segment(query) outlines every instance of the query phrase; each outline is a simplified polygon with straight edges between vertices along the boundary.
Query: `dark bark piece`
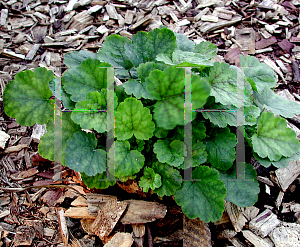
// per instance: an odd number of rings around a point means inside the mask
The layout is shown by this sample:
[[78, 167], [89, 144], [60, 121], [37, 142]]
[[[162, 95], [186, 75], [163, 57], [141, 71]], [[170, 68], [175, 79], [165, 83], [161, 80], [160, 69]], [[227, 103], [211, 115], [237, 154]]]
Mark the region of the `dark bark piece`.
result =
[[135, 224], [152, 222], [165, 216], [167, 211], [167, 207], [164, 205], [156, 202], [152, 202], [136, 200], [124, 200], [126, 201], [128, 205], [127, 209], [122, 218], [121, 221], [124, 224]]
[[143, 224], [133, 224], [131, 225], [133, 230], [133, 235], [136, 247], [143, 247], [145, 231], [145, 225]]
[[263, 39], [257, 42], [256, 42], [255, 46], [257, 50], [263, 49], [276, 43], [277, 43], [277, 41], [276, 37], [273, 36], [267, 39]]
[[299, 66], [299, 62], [297, 61], [293, 61], [292, 64], [294, 77], [293, 80], [295, 82], [300, 82], [300, 77]]
[[295, 44], [293, 44], [289, 41], [286, 39], [285, 39], [280, 42], [278, 44], [282, 50], [286, 53], [289, 53], [292, 48], [293, 50], [294, 45]]
[[224, 59], [228, 62], [232, 64], [236, 64], [234, 65], [238, 66], [240, 62], [239, 60], [239, 57], [241, 53], [241, 50], [237, 47], [235, 48], [234, 48], [227, 52], [227, 53], [224, 57]]
[[197, 218], [198, 219], [189, 219], [188, 217], [184, 216], [183, 224], [183, 242], [184, 246], [196, 247], [201, 246], [211, 247], [212, 246], [211, 239], [211, 233], [210, 231], [207, 223], [205, 223]]
[[33, 228], [29, 226], [19, 226], [16, 230], [16, 234], [14, 238], [14, 246], [23, 246], [23, 245], [27, 246], [31, 246], [32, 242], [35, 237], [36, 234], [34, 228]]
[[99, 211], [98, 214], [91, 227], [91, 231], [96, 235], [102, 240], [110, 234], [122, 215], [125, 210], [128, 204], [124, 201], [116, 203], [114, 200], [112, 200], [107, 202], [106, 203]]
[[44, 230], [43, 224], [41, 220], [24, 220], [24, 225], [26, 226], [33, 227], [36, 232], [36, 237], [40, 239], [43, 238]]

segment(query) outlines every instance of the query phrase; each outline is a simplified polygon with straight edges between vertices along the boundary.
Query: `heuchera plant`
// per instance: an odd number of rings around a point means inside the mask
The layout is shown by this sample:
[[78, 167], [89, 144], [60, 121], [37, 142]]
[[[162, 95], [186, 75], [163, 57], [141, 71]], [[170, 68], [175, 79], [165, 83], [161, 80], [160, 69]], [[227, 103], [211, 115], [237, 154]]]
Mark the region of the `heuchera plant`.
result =
[[[240, 57], [241, 69], [224, 63], [213, 62], [217, 47], [209, 42], [202, 42], [197, 45], [182, 34], [174, 33], [165, 27], [148, 32], [139, 32], [132, 36], [132, 40], [118, 35], [109, 35], [97, 54], [86, 51], [72, 52], [65, 56], [64, 63], [69, 69], [62, 75], [62, 102], [67, 112], [62, 112], [62, 164], [76, 171], [81, 172], [84, 183], [91, 188], [103, 189], [115, 184], [115, 181], [106, 181], [108, 155], [107, 150], [114, 152], [115, 178], [124, 181], [132, 177], [136, 179], [146, 193], [151, 189], [160, 197], [173, 195], [185, 214], [191, 218], [199, 217], [203, 222], [216, 221], [221, 217], [224, 210], [224, 199], [242, 207], [253, 205], [257, 201], [259, 188], [254, 167], [244, 162], [244, 179], [236, 179], [236, 164], [237, 128], [242, 127], [247, 161], [253, 156], [265, 167], [273, 165], [279, 168], [287, 166], [290, 161], [300, 158], [299, 145], [295, 132], [288, 127], [285, 119], [300, 113], [299, 104], [287, 100], [275, 94], [272, 89], [276, 87], [277, 77], [271, 68], [254, 57]], [[37, 68], [33, 71], [27, 70], [17, 74], [14, 81], [9, 82], [4, 91], [4, 108], [7, 115], [15, 119], [20, 125], [31, 126], [36, 124], [47, 124], [47, 132], [41, 139], [38, 149], [41, 156], [54, 162], [54, 98], [54, 73], [44, 68]], [[192, 88], [192, 138], [191, 147], [185, 144], [185, 95], [187, 76], [190, 76]], [[106, 148], [107, 122], [107, 103], [113, 104], [115, 121], [114, 132], [114, 144]], [[108, 88], [108, 67], [113, 67], [117, 78], [124, 81], [123, 85], [115, 86], [112, 99], [106, 96], [112, 92]], [[192, 179], [184, 179], [184, 169], [190, 169], [192, 165]], [[239, 91], [238, 77], [242, 82], [242, 95]], [[191, 163], [185, 162], [189, 152], [191, 156]], [[238, 111], [242, 111], [242, 119], [237, 120]], [[192, 67], [189, 72], [183, 67]]]

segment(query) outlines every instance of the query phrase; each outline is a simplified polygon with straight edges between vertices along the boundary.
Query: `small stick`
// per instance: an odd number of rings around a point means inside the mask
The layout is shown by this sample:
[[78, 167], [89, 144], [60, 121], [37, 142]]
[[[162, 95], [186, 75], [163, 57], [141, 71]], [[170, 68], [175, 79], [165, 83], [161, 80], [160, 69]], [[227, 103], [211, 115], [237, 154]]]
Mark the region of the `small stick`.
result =
[[153, 243], [152, 238], [150, 227], [149, 228], [148, 224], [146, 224], [148, 239], [148, 247], [153, 247]]
[[293, 81], [296, 82], [300, 82], [300, 78], [299, 67], [299, 62], [297, 61], [292, 61], [293, 72], [294, 76]]

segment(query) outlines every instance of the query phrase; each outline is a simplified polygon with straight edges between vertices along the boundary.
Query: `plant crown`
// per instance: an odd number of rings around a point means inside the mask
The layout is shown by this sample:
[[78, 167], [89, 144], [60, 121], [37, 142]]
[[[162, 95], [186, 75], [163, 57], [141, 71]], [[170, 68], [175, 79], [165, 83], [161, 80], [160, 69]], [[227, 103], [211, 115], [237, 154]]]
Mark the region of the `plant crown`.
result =
[[[300, 114], [299, 104], [287, 100], [274, 93], [272, 89], [276, 87], [277, 77], [272, 69], [253, 56], [240, 57], [241, 69], [222, 62], [213, 62], [217, 47], [209, 42], [202, 42], [197, 45], [182, 34], [174, 33], [165, 27], [148, 32], [141, 31], [132, 36], [132, 40], [115, 34], [108, 36], [101, 49], [96, 54], [88, 51], [82, 51], [66, 54], [64, 62], [69, 69], [62, 75], [62, 101], [65, 108], [72, 111], [62, 113], [62, 164], [81, 173], [84, 183], [91, 188], [105, 189], [115, 184], [115, 181], [105, 181], [108, 156], [106, 149], [107, 117], [107, 103], [114, 105], [115, 126], [114, 131], [114, 144], [108, 149], [114, 153], [115, 178], [124, 181], [130, 178], [136, 178], [145, 193], [151, 189], [160, 197], [173, 195], [185, 214], [191, 218], [199, 217], [203, 222], [216, 221], [221, 217], [224, 210], [224, 199], [242, 207], [253, 205], [258, 200], [259, 187], [253, 166], [245, 163], [245, 179], [236, 179], [236, 162], [237, 128], [243, 127], [247, 162], [253, 156], [265, 167], [273, 165], [279, 168], [287, 166], [290, 160], [295, 160], [300, 157], [299, 142], [294, 131], [287, 127], [286, 118], [291, 118], [296, 114]], [[9, 82], [4, 91], [4, 108], [7, 115], [15, 119], [20, 125], [31, 126], [36, 124], [47, 124], [47, 133], [41, 138], [38, 150], [42, 157], [54, 161], [54, 98], [54, 73], [46, 68], [37, 68], [32, 71], [28, 70], [18, 73], [13, 81]], [[191, 76], [192, 92], [192, 142], [190, 147], [185, 144], [185, 78]], [[115, 77], [126, 82], [121, 85], [115, 85], [112, 102], [107, 102], [107, 94], [111, 93], [107, 86], [107, 67], [115, 67]], [[183, 179], [186, 157], [191, 150], [192, 180]], [[238, 75], [243, 82], [242, 96], [237, 82]], [[242, 119], [236, 119], [239, 111], [243, 112]], [[190, 74], [182, 67], [192, 67]]]

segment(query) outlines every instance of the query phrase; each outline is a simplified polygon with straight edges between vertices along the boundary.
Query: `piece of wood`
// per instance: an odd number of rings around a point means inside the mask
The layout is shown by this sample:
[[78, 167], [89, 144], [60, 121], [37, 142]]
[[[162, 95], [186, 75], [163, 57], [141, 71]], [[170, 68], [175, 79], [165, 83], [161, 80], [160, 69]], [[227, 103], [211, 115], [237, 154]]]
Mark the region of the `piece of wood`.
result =
[[225, 55], [224, 57], [225, 61], [230, 62], [228, 63], [236, 64], [234, 65], [238, 66], [240, 62], [239, 57], [241, 53], [241, 49], [240, 51], [239, 47], [235, 47], [235, 48], [228, 50], [228, 51]]
[[262, 39], [259, 41], [255, 43], [255, 50], [256, 48], [258, 50], [263, 49], [277, 43], [277, 40], [275, 36], [271, 36], [270, 38], [266, 39]]
[[288, 70], [282, 61], [283, 60], [276, 60], [277, 65], [279, 66], [283, 73], [288, 73]]
[[93, 219], [93, 220], [97, 217], [88, 213], [88, 207], [71, 207], [65, 211], [65, 217], [75, 218], [78, 219], [83, 219], [81, 218], [88, 219]]
[[89, 214], [97, 216], [98, 214], [99, 209], [102, 209], [105, 205], [107, 202], [112, 201], [115, 205], [117, 202], [117, 198], [116, 196], [100, 194], [88, 193], [87, 195], [87, 199], [86, 201], [88, 205], [88, 210]]
[[226, 201], [225, 202], [225, 209], [228, 214], [230, 219], [231, 219], [232, 224], [236, 232], [238, 232], [242, 231], [243, 227], [244, 227], [247, 221], [247, 220], [243, 214], [242, 215], [241, 208], [237, 206], [230, 202]]
[[137, 200], [125, 200], [126, 203], [127, 201], [128, 206], [126, 211], [120, 221], [124, 224], [132, 224], [145, 223], [152, 222], [158, 219], [166, 217], [165, 216], [167, 211], [167, 207], [164, 205], [156, 202], [152, 202]]
[[290, 161], [288, 166], [284, 168], [280, 168], [275, 171], [275, 173], [281, 188], [284, 193], [288, 188], [300, 174], [300, 167], [299, 160], [295, 161]]
[[14, 246], [31, 246], [32, 242], [35, 237], [36, 233], [33, 227], [27, 226], [21, 226], [17, 227], [15, 236], [13, 242], [14, 242]]
[[300, 77], [299, 66], [299, 62], [297, 61], [292, 61], [293, 75], [294, 75], [293, 80], [293, 81], [297, 83], [298, 82], [300, 82]]
[[249, 223], [249, 229], [256, 234], [263, 238], [267, 236], [270, 233], [281, 223], [277, 218], [277, 216], [269, 209], [267, 209], [264, 211], [252, 220]]
[[128, 29], [133, 30], [134, 30], [141, 26], [145, 26], [146, 25], [153, 20], [153, 18], [152, 14], [150, 14], [146, 16], [134, 24]]
[[128, 247], [132, 246], [133, 242], [133, 239], [130, 233], [123, 233], [117, 232], [111, 239], [109, 242], [104, 245], [104, 247]]
[[281, 226], [276, 228], [270, 233], [270, 237], [274, 243], [276, 247], [285, 247], [289, 246], [291, 247], [295, 246], [299, 246], [300, 240], [300, 229], [298, 228], [299, 230], [283, 226]]
[[130, 25], [131, 24], [132, 24], [135, 13], [135, 11], [129, 10], [127, 10], [125, 16], [125, 23]]
[[4, 149], [6, 144], [6, 143], [10, 137], [10, 135], [9, 135], [3, 131], [0, 130], [0, 148]]
[[71, 204], [71, 206], [80, 207], [84, 207], [88, 206], [87, 200], [82, 196], [78, 196]]
[[210, 232], [208, 224], [198, 219], [190, 219], [184, 215], [183, 220], [183, 234], [182, 232], [183, 238], [183, 246], [197, 247], [200, 246], [210, 247], [212, 246], [211, 239], [211, 232]]
[[144, 224], [131, 224], [133, 231], [133, 236], [135, 243], [136, 247], [143, 247], [144, 245], [145, 226]]
[[217, 16], [211, 15], [202, 15], [201, 17], [201, 21], [206, 22], [213, 22], [217, 23], [219, 20]]
[[114, 5], [106, 4], [108, 5], [105, 5], [106, 10], [110, 18], [113, 19], [117, 20], [119, 19], [118, 15], [120, 14], [118, 14]]
[[278, 42], [279, 47], [286, 53], [289, 53], [291, 49], [295, 48], [294, 47], [294, 44], [289, 41], [286, 39], [285, 39], [280, 42]]
[[70, 25], [69, 29], [77, 29], [79, 31], [91, 24], [93, 23], [93, 17], [89, 14], [87, 10], [85, 10], [80, 12], [74, 16], [73, 16], [71, 25]]
[[46, 128], [46, 124], [43, 125], [35, 124], [33, 128], [32, 134], [31, 136], [35, 142], [39, 142], [39, 141], [43, 135], [47, 132]]
[[8, 9], [1, 9], [1, 10], [0, 25], [3, 26], [7, 25], [6, 24], [6, 22], [8, 15]]
[[274, 243], [268, 238], [262, 238], [256, 235], [249, 230], [243, 230], [242, 232], [244, 237], [249, 241], [255, 246], [266, 247], [273, 247], [274, 245]]
[[23, 149], [26, 148], [30, 147], [26, 144], [17, 144], [19, 145], [7, 147], [4, 151], [3, 153], [7, 154], [6, 153], [18, 152]]
[[200, 32], [205, 33], [218, 29], [222, 28], [226, 26], [230, 26], [242, 20], [242, 17], [238, 15], [235, 15], [230, 21], [226, 20], [220, 20], [216, 23], [210, 22], [206, 22], [202, 24], [199, 28]]
[[275, 62], [274, 62], [270, 59], [267, 57], [264, 59], [264, 63], [265, 63], [273, 69], [279, 76], [283, 81], [286, 85], [287, 83], [287, 82], [283, 74], [280, 69], [276, 66]]
[[245, 51], [249, 54], [255, 54], [255, 31], [251, 28], [244, 28], [242, 29], [236, 29], [236, 33], [235, 35], [237, 42], [241, 45], [240, 49], [241, 51]]
[[98, 211], [98, 214], [91, 227], [91, 231], [96, 235], [102, 240], [110, 234], [124, 212], [128, 204], [124, 201], [120, 202], [116, 202], [113, 200], [109, 200], [111, 201], [106, 202], [104, 206]]
[[40, 47], [42, 45], [38, 44], [34, 44], [30, 51], [28, 53], [25, 58], [25, 60], [32, 60], [34, 57], [36, 53]]
[[85, 232], [87, 232], [89, 235], [93, 235], [93, 233], [91, 229], [91, 227], [94, 221], [94, 219], [93, 219], [84, 218], [80, 220], [82, 228], [83, 228]]
[[24, 220], [24, 224], [25, 226], [29, 226], [33, 228], [34, 228], [34, 229], [36, 233], [36, 238], [42, 238], [43, 236], [44, 229], [43, 224], [44, 223], [40, 220], [26, 220], [28, 219]]
[[246, 217], [247, 221], [250, 221], [255, 218], [258, 214], [260, 210], [256, 207], [255, 206], [251, 206], [249, 207], [241, 208], [241, 210], [244, 216]]
[[62, 209], [57, 208], [56, 210], [58, 218], [59, 228], [60, 235], [62, 239], [64, 244], [67, 246], [68, 246], [69, 237], [69, 233], [67, 225], [65, 216], [64, 215], [64, 209], [60, 208]]

